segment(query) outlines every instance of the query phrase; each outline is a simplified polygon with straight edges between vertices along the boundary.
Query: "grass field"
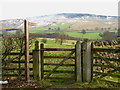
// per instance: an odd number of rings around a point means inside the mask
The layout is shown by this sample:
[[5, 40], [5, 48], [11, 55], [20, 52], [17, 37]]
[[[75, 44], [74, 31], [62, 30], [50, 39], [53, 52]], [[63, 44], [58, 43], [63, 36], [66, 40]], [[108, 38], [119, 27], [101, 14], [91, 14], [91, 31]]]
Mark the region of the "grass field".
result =
[[[70, 84], [72, 80], [71, 78], [71, 81], [67, 80], [64, 80], [60, 79], [62, 80], [52, 79], [47, 79], [48, 84], [49, 83], [53, 83], [52, 84], [57, 86], [55, 87], [62, 87], [62, 83], [64, 85], [66, 84], [71, 85], [73, 85], [73, 87], [92, 88], [99, 88], [97, 87], [107, 88], [118, 87], [116, 86], [112, 86], [110, 83], [97, 80], [93, 80], [92, 82], [88, 83], [78, 83]], [[45, 47], [48, 48], [46, 47], [51, 48], [56, 48], [54, 47], [59, 48], [74, 48], [74, 45], [70, 43], [74, 42], [74, 43], [77, 41], [71, 40], [66, 40], [63, 44], [63, 45], [58, 44], [60, 43], [55, 43], [55, 40], [53, 39], [47, 39], [47, 43], [45, 43]], [[54, 51], [56, 52], [51, 51], [43, 53], [48, 56], [65, 56], [70, 53], [68, 52], [62, 52]], [[60, 73], [56, 74], [52, 74], [51, 77], [64, 77], [62, 76], [67, 77], [74, 77], [74, 74]], [[45, 59], [45, 63], [59, 63], [61, 60], [62, 59]], [[74, 71], [74, 67], [70, 67], [62, 66], [57, 69], [58, 70], [63, 70], [63, 71], [65, 70], [70, 71]], [[111, 81], [118, 82], [118, 79], [120, 78], [114, 78], [109, 76], [104, 78], [103, 76], [103, 79]], [[51, 70], [56, 66], [46, 65], [48, 66], [44, 66], [44, 69], [47, 70]], [[70, 59], [68, 60], [63, 64], [67, 63], [65, 64], [73, 64], [75, 63], [74, 59]], [[40, 37], [38, 40], [41, 41]], [[47, 73], [46, 71], [45, 76]], [[66, 88], [67, 86], [67, 85], [65, 86]], [[96, 83], [98, 84], [95, 84]]]
[[86, 31], [86, 34], [79, 33], [76, 31], [73, 31], [69, 32], [64, 32], [70, 36], [79, 38], [83, 38], [94, 39], [101, 39], [101, 37], [99, 35], [100, 31]]
[[52, 25], [41, 28], [33, 28], [29, 29], [30, 33], [39, 33], [43, 31], [48, 30], [50, 28], [54, 30], [54, 29], [58, 29], [59, 26], [60, 30], [67, 30], [70, 25], [71, 24], [54, 24], [56, 25]]
[[[100, 38], [99, 33], [103, 33], [103, 31], [91, 31], [93, 30], [86, 31], [86, 34], [79, 33], [82, 31], [74, 30], [70, 30], [72, 31], [66, 30], [69, 28], [70, 24], [56, 24], [55, 22], [55, 25], [45, 27], [41, 28], [33, 28], [29, 29], [29, 32], [32, 33], [55, 33], [50, 31], [48, 31], [48, 28], [54, 29], [60, 27], [60, 30], [62, 30], [68, 35], [74, 37], [80, 38], [97, 39], [101, 39], [101, 36]], [[97, 80], [93, 81], [89, 83], [76, 83], [72, 84], [71, 85], [71, 80], [70, 82], [66, 80], [67, 81], [63, 80], [48, 80], [49, 81], [45, 80], [47, 81], [43, 81], [46, 82], [49, 84], [52, 82], [54, 89], [56, 84], [56, 87], [60, 87], [61, 88], [65, 87], [66, 89], [66, 86], [68, 88], [72, 86], [73, 84], [73, 88], [78, 88], [76, 87], [83, 88], [101, 88], [102, 86], [102, 88], [106, 87], [104, 88], [115, 87], [105, 82], [101, 82]], [[43, 44], [46, 45], [43, 47], [48, 48], [75, 48], [75, 45], [76, 41], [74, 40], [65, 40], [63, 43], [63, 45], [59, 45], [61, 44], [58, 42], [56, 44], [55, 39], [48, 38], [44, 38], [45, 39], [47, 39], [47, 42]], [[63, 51], [65, 52], [61, 51], [48, 51], [50, 52], [45, 51], [44, 54], [46, 56], [65, 56], [69, 54], [71, 52]], [[63, 59], [55, 59], [51, 58], [49, 59], [45, 59], [44, 63], [58, 63]], [[60, 76], [66, 77], [64, 76], [68, 77], [72, 76], [73, 78], [74, 74], [75, 73], [70, 74], [62, 73], [58, 74], [60, 73], [56, 74], [52, 74], [52, 76], [53, 76], [62, 77]], [[63, 70], [74, 71], [74, 67], [70, 67], [62, 66], [56, 70]], [[55, 66], [46, 65], [45, 67], [44, 65], [44, 69], [47, 70], [52, 70]], [[73, 59], [69, 59], [64, 63], [70, 64], [74, 64], [75, 62], [75, 60]], [[108, 77], [104, 79], [109, 80], [117, 82], [118, 78], [114, 78]], [[34, 43], [32, 43], [32, 48], [31, 46], [30, 51], [31, 53], [34, 49], [35, 48]], [[43, 38], [37, 38], [36, 40], [40, 41], [42, 43], [41, 41]], [[17, 69], [18, 65], [10, 64], [11, 65], [10, 67], [13, 67], [11, 66], [13, 65], [14, 65]], [[25, 68], [24, 67], [24, 63], [20, 65], [22, 66], [21, 67]], [[30, 64], [31, 69], [33, 66], [33, 64]], [[111, 30], [111, 32], [115, 32], [117, 31]], [[15, 33], [15, 31], [11, 31], [11, 33]], [[66, 84], [66, 83], [70, 83], [68, 86]], [[13, 58], [14, 58], [14, 56], [10, 56]], [[30, 73], [32, 74], [33, 72], [31, 71]], [[25, 57], [21, 58], [24, 59], [24, 58]], [[13, 74], [15, 73], [13, 72], [12, 72]], [[45, 75], [47, 74], [46, 72]], [[57, 85], [58, 84], [60, 85]]]
[[[105, 32], [103, 31], [89, 31], [91, 30], [85, 32], [87, 33], [85, 34], [80, 33], [80, 31], [64, 31], [64, 33], [72, 37], [78, 38], [82, 38], [95, 39], [101, 39], [103, 38], [99, 36], [99, 34]], [[34, 31], [30, 29], [32, 32], [37, 33], [38, 33], [39, 30], [39, 33], [55, 33], [51, 31], [41, 32], [43, 31], [38, 29], [40, 28], [36, 28], [36, 30], [34, 27]], [[116, 32], [118, 31], [112, 30], [109, 32]], [[11, 31], [9, 32], [15, 34], [15, 31]]]
[[[66, 34], [72, 37], [81, 38], [96, 39], [101, 39], [101, 36], [100, 38], [99, 33], [103, 33], [105, 31], [101, 30], [96, 30], [98, 31], [92, 30], [86, 30], [86, 34], [79, 33], [82, 31], [80, 30], [69, 30], [69, 29], [71, 25], [72, 24], [66, 24], [54, 23], [53, 25], [45, 26], [47, 27], [37, 28], [29, 28], [29, 32], [32, 33], [54, 33], [59, 27], [60, 29], [60, 30], [64, 31]], [[112, 30], [108, 30], [111, 32], [116, 32], [118, 31]], [[16, 31], [9, 31], [10, 33], [14, 33], [14, 35]], [[50, 31], [49, 29], [50, 27]]]
[[[89, 83], [90, 82], [82, 83], [76, 83], [71, 80], [73, 79], [69, 80], [64, 80], [60, 79], [62, 80], [54, 79], [48, 79], [42, 82], [46, 82], [49, 86], [50, 82], [52, 84], [51, 87], [61, 88], [65, 87], [70, 88], [68, 87], [79, 88], [113, 88], [118, 86], [114, 86], [109, 83], [105, 82], [100, 82], [102, 81], [95, 80]], [[56, 43], [55, 40], [56, 39], [47, 38], [47, 42], [45, 44], [44, 42], [45, 48], [74, 48], [76, 41], [72, 40], [68, 40], [64, 41], [63, 45], [60, 45], [60, 43]], [[45, 56], [65, 56], [69, 54], [71, 52], [63, 51], [65, 52], [61, 51], [62, 52], [58, 51], [45, 51]], [[70, 74], [64, 73], [59, 73], [55, 74], [57, 73], [53, 74], [52, 73], [51, 77], [74, 77], [74, 73]], [[63, 59], [55, 59], [52, 58], [48, 59], [44, 59], [44, 63], [58, 63]], [[61, 70], [74, 71], [74, 67], [61, 66], [61, 67], [56, 70]], [[44, 66], [44, 70], [52, 70], [55, 66], [55, 65], [53, 66], [49, 65], [45, 65], [47, 66]], [[67, 64], [73, 64], [75, 63], [74, 59], [69, 59], [64, 63]], [[108, 77], [104, 79], [112, 81], [117, 82], [118, 78], [114, 78]], [[32, 43], [32, 46], [30, 51], [31, 53], [34, 48], [34, 43]], [[40, 41], [44, 38], [38, 38], [36, 40]], [[20, 65], [22, 66], [21, 67], [25, 68], [24, 67], [24, 63]], [[15, 63], [13, 67], [16, 66], [16, 68], [18, 67], [17, 63], [15, 66]], [[33, 66], [33, 64], [30, 64], [31, 69]], [[10, 67], [11, 69], [13, 64], [9, 64], [12, 66]], [[48, 72], [43, 73], [46, 75], [47, 73]], [[30, 73], [32, 74], [33, 72], [31, 71]], [[14, 74], [12, 71], [11, 74]], [[41, 43], [43, 43], [42, 41]], [[74, 41], [74, 45], [73, 43]], [[11, 57], [13, 57], [12, 55]]]

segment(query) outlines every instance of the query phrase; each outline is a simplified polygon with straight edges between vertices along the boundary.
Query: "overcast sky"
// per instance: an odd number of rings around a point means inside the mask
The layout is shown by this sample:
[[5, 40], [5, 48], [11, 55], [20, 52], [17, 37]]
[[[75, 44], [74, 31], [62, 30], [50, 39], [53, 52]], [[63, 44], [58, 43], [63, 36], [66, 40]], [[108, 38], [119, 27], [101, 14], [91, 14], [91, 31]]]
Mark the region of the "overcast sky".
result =
[[7, 19], [23, 18], [36, 16], [45, 15], [60, 13], [88, 13], [92, 14], [109, 15], [113, 15], [117, 16], [118, 14], [118, 1], [120, 0], [1, 0], [0, 3], [0, 20]]

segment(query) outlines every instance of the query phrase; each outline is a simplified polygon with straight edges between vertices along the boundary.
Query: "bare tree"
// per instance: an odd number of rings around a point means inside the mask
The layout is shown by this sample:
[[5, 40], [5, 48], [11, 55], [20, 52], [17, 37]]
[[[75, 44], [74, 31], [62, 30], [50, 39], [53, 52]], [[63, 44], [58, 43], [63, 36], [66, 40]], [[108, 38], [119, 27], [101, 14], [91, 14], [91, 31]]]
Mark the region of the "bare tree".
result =
[[68, 34], [67, 36], [63, 31], [56, 31], [55, 34], [55, 41], [60, 43], [62, 45], [64, 41], [68, 38]]
[[[3, 66], [5, 66], [9, 64], [9, 62], [14, 61], [16, 59], [21, 60], [21, 59], [24, 54], [22, 53], [26, 52], [23, 50], [25, 50], [24, 47], [25, 49], [24, 44], [25, 44], [24, 40], [23, 35], [17, 36], [13, 35], [15, 36], [6, 36], [2, 37], [2, 42], [1, 40], [2, 46], [2, 58]], [[8, 60], [9, 54], [12, 52], [16, 52], [20, 54], [16, 57], [10, 57]], [[30, 38], [29, 48], [30, 47], [31, 49], [31, 45], [35, 40], [35, 38], [31, 37], [33, 38]]]

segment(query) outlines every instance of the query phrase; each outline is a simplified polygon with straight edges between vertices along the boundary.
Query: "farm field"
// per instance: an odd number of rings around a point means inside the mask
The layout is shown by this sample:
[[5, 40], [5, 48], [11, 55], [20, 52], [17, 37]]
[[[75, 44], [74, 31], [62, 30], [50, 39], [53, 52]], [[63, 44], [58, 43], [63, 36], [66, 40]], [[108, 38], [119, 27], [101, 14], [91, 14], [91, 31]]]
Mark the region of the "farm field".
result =
[[[42, 83], [46, 85], [47, 86], [42, 85], [44, 86], [41, 85], [41, 87], [45, 87], [66, 88], [102, 88], [100, 87], [104, 88], [115, 87], [108, 83], [96, 80], [91, 81], [93, 82], [87, 83], [80, 83], [78, 82], [74, 83], [75, 80], [69, 79], [71, 80], [65, 80], [59, 79], [61, 80], [55, 79], [48, 79], [45, 81], [41, 81]], [[62, 31], [66, 32], [64, 33], [72, 37], [82, 38], [95, 39], [101, 39], [101, 36], [100, 38], [99, 33], [103, 33], [103, 31], [97, 31], [87, 30], [85, 34], [82, 34], [81, 31], [76, 30], [70, 31], [66, 29], [70, 26], [68, 25], [63, 26], [59, 25], [55, 25], [57, 26], [54, 26], [43, 28], [40, 30], [39, 28], [29, 29], [30, 31], [30, 33], [53, 33], [56, 31], [49, 31], [48, 28], [58, 28], [58, 27], [62, 28]], [[61, 46], [60, 42], [56, 42], [54, 38], [36, 38], [32, 43], [30, 48], [30, 52], [32, 53], [35, 47], [35, 41], [37, 40], [44, 44], [44, 47], [47, 48], [75, 48], [75, 45], [76, 41], [74, 40], [65, 40]], [[59, 56], [61, 57], [66, 56], [71, 52], [69, 51], [44, 51], [44, 55], [47, 56]], [[44, 61], [44, 63], [57, 64], [58, 64], [64, 59], [49, 58], [45, 58]], [[73, 73], [67, 74], [69, 73], [59, 73], [61, 72], [50, 75], [53, 77], [75, 77], [75, 74]], [[73, 71], [74, 73], [75, 67], [75, 66], [61, 66], [56, 70], [61, 71]], [[44, 70], [49, 71], [56, 67], [54, 66], [56, 65], [50, 66], [52, 65], [45, 65], [44, 68]], [[111, 81], [118, 82], [118, 79], [120, 78], [112, 78], [111, 76], [107, 76], [109, 77], [102, 78]], [[75, 60], [72, 58], [73, 59], [69, 59], [64, 62], [64, 64], [75, 64]], [[14, 63], [14, 64], [10, 64], [11, 66], [13, 65], [14, 68], [19, 68], [17, 67], [24, 68], [24, 63], [20, 64], [20, 66]], [[15, 71], [6, 72], [12, 74], [20, 73], [20, 71], [17, 70]], [[30, 68], [33, 68], [33, 64], [31, 62], [30, 64]], [[32, 54], [30, 57], [30, 61], [33, 61]], [[33, 71], [31, 69], [30, 74], [33, 75]], [[24, 74], [24, 69], [21, 70], [22, 74]], [[14, 56], [10, 56], [7, 58], [14, 58]], [[47, 75], [48, 73], [49, 72], [45, 72], [44, 75]], [[116, 32], [115, 30], [111, 30], [111, 32]], [[13, 52], [20, 51], [18, 50], [14, 50]], [[24, 56], [20, 59], [23, 60], [24, 60]], [[22, 76], [20, 75], [17, 77], [22, 78]], [[43, 39], [47, 41], [45, 42], [43, 42]], [[73, 57], [76, 55], [74, 54], [71, 56]], [[33, 79], [34, 80], [32, 76], [31, 79]], [[17, 59], [14, 60], [17, 61]], [[119, 72], [118, 75], [120, 75]], [[18, 57], [17, 55], [16, 57]], [[96, 84], [97, 82], [97, 86]], [[118, 86], [114, 86], [116, 87]], [[12, 32], [13, 34], [13, 31]]]
[[[71, 80], [65, 79], [67, 80], [62, 79], [58, 80], [60, 79], [48, 79], [40, 81], [37, 81], [42, 83], [40, 84], [36, 84], [39, 85], [35, 87], [42, 88], [46, 87], [53, 88], [110, 88], [119, 87], [115, 84], [117, 86], [114, 86], [107, 82], [99, 81], [100, 80], [93, 79], [93, 81], [89, 83], [90, 82], [82, 82], [84, 83], [75, 82], [75, 80], [69, 79]], [[55, 39], [47, 38], [36, 38], [32, 44], [30, 50], [31, 53], [33, 49], [34, 51], [35, 46], [33, 45], [35, 45], [35, 41], [37, 40], [41, 42], [42, 43], [44, 43], [44, 47], [47, 48], [75, 48], [75, 45], [76, 41], [74, 40], [65, 40], [61, 46], [59, 42], [57, 42], [56, 44]], [[44, 54], [46, 56], [62, 56], [60, 57], [68, 55], [71, 52], [67, 51], [45, 51]], [[68, 78], [75, 77], [74, 74], [74, 73], [54, 73], [56, 74], [52, 74], [51, 77], [66, 77]], [[48, 63], [55, 64], [60, 63], [60, 62], [62, 59], [49, 58], [45, 58], [44, 61], [44, 63]], [[74, 68], [76, 67], [72, 66], [61, 66], [56, 70], [61, 71], [72, 71], [74, 72]], [[104, 79], [111, 81], [118, 82], [119, 78], [114, 78], [110, 76], [103, 78]], [[49, 65], [45, 65], [44, 68], [44, 70], [48, 71], [53, 69], [54, 67], [55, 69], [55, 65], [53, 66]], [[74, 59], [70, 59], [66, 60], [67, 61], [63, 63], [65, 64], [75, 64], [75, 63]], [[17, 70], [15, 71], [10, 71], [5, 74], [9, 73], [12, 74], [20, 72]], [[18, 68], [18, 65], [14, 63], [15, 64], [11, 64], [10, 65], [11, 67], [9, 68], [12, 68], [12, 65], [13, 65], [14, 68]], [[24, 68], [24, 63], [21, 63], [20, 66], [22, 68]], [[33, 68], [33, 64], [31, 62], [30, 64], [30, 68]], [[43, 39], [46, 39], [47, 41], [46, 43], [42, 42]], [[16, 57], [14, 56], [9, 56], [9, 59], [12, 58]], [[30, 59], [31, 57], [30, 61], [33, 61], [32, 56], [31, 54]], [[31, 76], [33, 73], [33, 72], [31, 69], [30, 72]], [[45, 72], [44, 75], [48, 74], [48, 72]], [[24, 73], [24, 71], [20, 71], [22, 72], [23, 75]], [[22, 78], [22, 76], [19, 76], [19, 78]], [[22, 61], [24, 58], [25, 57], [22, 57]], [[120, 75], [119, 71], [117, 74]], [[32, 76], [31, 78], [33, 80], [34, 80]], [[28, 85], [24, 86], [27, 87], [27, 86]], [[16, 59], [15, 61], [17, 61]]]
[[88, 20], [90, 21], [78, 22], [77, 22], [71, 25], [70, 30], [74, 30], [72, 29], [77, 30], [83, 30], [84, 29], [95, 30], [96, 26], [98, 28], [110, 28], [115, 29], [113, 28], [117, 27], [117, 21], [114, 21], [114, 23], [110, 24], [109, 25], [107, 21], [102, 21], [92, 20]]
[[[69, 24], [56, 24], [52, 26], [48, 26], [44, 28], [34, 28], [29, 30], [31, 34], [32, 33], [54, 33], [55, 32], [55, 28], [56, 29], [59, 27], [61, 31], [62, 31], [66, 34], [72, 37], [81, 38], [95, 39], [101, 39], [101, 36], [100, 38], [99, 34], [104, 32], [104, 30], [96, 30], [98, 31], [94, 30], [85, 30], [86, 32], [86, 34], [79, 33], [83, 30], [77, 30], [75, 29], [71, 30], [73, 29], [69, 30], [69, 29], [71, 25]], [[109, 30], [109, 32], [118, 32], [115, 30]], [[54, 30], [48, 30], [49, 28], [52, 29]]]
[[[98, 31], [91, 31], [89, 30], [89, 31], [86, 31], [86, 33], [84, 34], [81, 33], [81, 31], [64, 31], [65, 34], [72, 37], [75, 37], [75, 38], [102, 39], [102, 37], [99, 36], [100, 33], [103, 33], [104, 31], [99, 31], [99, 30]], [[56, 33], [52, 31], [44, 31], [44, 32], [41, 31], [41, 30], [39, 32], [37, 31], [38, 29], [37, 30], [36, 29], [34, 33], [36, 32], [38, 34], [38, 33], [48, 33], [49, 34], [49, 33]], [[10, 33], [15, 34], [15, 31], [10, 31]], [[110, 32], [118, 32], [114, 30], [110, 30]], [[36, 31], [37, 31], [37, 32]], [[30, 33], [31, 33], [31, 32]]]
[[[62, 31], [67, 35], [72, 36], [70, 37], [81, 38], [96, 39], [100, 39], [102, 38], [98, 35], [101, 33], [105, 32], [105, 31], [105, 30], [89, 30], [91, 29], [87, 30], [84, 30], [87, 32], [84, 34], [81, 33], [82, 30], [70, 29], [72, 30], [69, 29], [71, 25], [72, 24], [66, 24], [54, 23], [53, 25], [49, 25], [44, 27], [38, 28], [32, 27], [34, 28], [29, 28], [29, 32], [32, 33], [38, 33], [36, 34], [43, 33], [49, 33], [47, 34], [51, 33], [55, 33], [58, 29], [58, 27], [60, 31]], [[106, 30], [106, 31], [107, 31], [112, 32], [118, 32], [115, 30]], [[16, 31], [9, 31], [10, 33], [15, 34]]]
[[59, 24], [55, 23], [54, 25], [50, 25], [45, 27], [39, 28], [33, 28], [29, 29], [30, 33], [37, 33], [49, 30], [50, 28], [50, 30], [54, 30], [59, 28], [61, 30], [67, 30], [69, 28], [70, 24]]
[[[81, 83], [74, 83], [73, 85], [74, 79], [73, 81], [65, 80], [52, 79], [52, 80], [50, 79], [45, 80], [47, 81], [43, 81], [43, 83], [47, 83], [46, 88], [47, 86], [52, 88], [53, 87], [58, 88], [62, 88], [62, 86], [68, 88], [69, 85], [71, 89], [72, 88], [76, 88], [74, 87], [81, 88], [96, 88], [101, 87], [105, 88], [112, 87], [111, 85], [110, 87], [110, 84], [100, 81], [95, 80], [90, 83], [85, 83], [79, 84]], [[56, 43], [54, 39], [48, 38], [47, 39], [47, 41], [48, 42], [44, 43], [44, 47], [47, 48], [74, 48], [74, 46], [76, 42], [77, 41], [72, 40], [68, 40], [64, 41], [63, 45], [61, 45], [58, 43]], [[60, 51], [48, 51], [50, 52], [45, 51], [44, 54], [46, 56], [65, 56], [69, 54], [71, 52], [67, 51], [69, 52], [65, 51], [66, 52]], [[48, 63], [58, 63], [63, 59], [45, 59], [45, 61], [43, 62]], [[63, 73], [59, 74], [60, 73], [56, 74], [52, 74], [51, 76], [55, 76], [60, 77], [65, 75], [67, 77], [74, 76], [74, 74], [67, 74]], [[64, 66], [65, 67], [61, 67], [57, 70], [61, 70], [74, 71], [74, 67], [70, 67]], [[118, 78], [106, 77], [108, 78], [104, 78], [107, 80], [114, 81], [114, 82], [118, 82]], [[46, 65], [44, 67], [45, 70], [53, 70], [51, 69], [55, 67], [56, 66]], [[73, 64], [75, 63], [73, 59], [69, 59], [71, 60], [68, 60], [64, 63], [67, 64], [65, 63]], [[33, 49], [34, 51], [34, 43], [32, 43], [32, 45], [30, 49], [30, 51], [31, 53]], [[37, 38], [35, 39], [39, 41], [42, 43], [44, 42], [41, 42], [42, 40], [42, 39], [46, 39], [46, 38]], [[21, 64], [21, 68], [24, 68], [24, 64], [25, 63]], [[34, 67], [33, 66], [32, 62], [31, 64], [30, 62], [30, 68]], [[17, 68], [19, 66], [15, 65], [13, 65]], [[30, 74], [34, 73], [31, 70]], [[48, 72], [45, 72], [45, 76], [47, 73]], [[95, 84], [96, 82], [97, 84], [97, 85]], [[44, 85], [43, 87], [45, 87]], [[119, 76], [119, 73], [118, 74]]]
[[78, 38], [82, 38], [95, 39], [101, 39], [101, 37], [99, 35], [100, 31], [86, 31], [86, 34], [83, 34], [79, 32], [75, 31], [70, 31], [72, 32], [65, 32], [67, 35]]
[[[38, 42], [43, 43], [45, 48], [74, 48], [76, 41], [74, 40], [65, 40], [61, 46], [60, 43], [55, 41], [55, 39], [47, 38], [37, 38], [33, 41], [40, 41]], [[30, 52], [33, 52], [31, 51], [35, 48], [34, 43], [32, 43], [30, 48]], [[46, 43], [42, 42], [42, 39], [46, 39], [48, 41]]]

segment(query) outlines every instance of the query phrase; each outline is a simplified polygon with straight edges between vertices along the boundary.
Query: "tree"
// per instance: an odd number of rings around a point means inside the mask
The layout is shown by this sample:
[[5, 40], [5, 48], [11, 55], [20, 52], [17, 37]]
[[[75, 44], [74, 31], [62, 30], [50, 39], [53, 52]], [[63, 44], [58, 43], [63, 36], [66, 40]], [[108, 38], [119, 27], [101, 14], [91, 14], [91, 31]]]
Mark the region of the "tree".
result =
[[83, 34], [86, 34], [86, 31], [84, 29], [80, 32]]
[[102, 37], [104, 35], [101, 33], [99, 33], [99, 36]]
[[50, 26], [48, 29], [49, 30], [51, 30]]
[[47, 39], [42, 39], [41, 42], [46, 43], [47, 41]]
[[105, 32], [102, 33], [104, 34], [100, 33], [99, 36], [103, 37], [101, 38], [105, 40], [109, 40], [116, 39], [117, 38], [117, 34], [114, 32], [105, 31]]
[[54, 35], [55, 35], [55, 41], [58, 42], [62, 45], [65, 40], [66, 38], [67, 40], [68, 35], [67, 35], [62, 31], [56, 31]]
[[87, 33], [86, 32], [84, 29], [80, 32], [82, 33], [82, 37], [83, 39], [83, 35]]
[[[25, 45], [24, 38], [23, 36], [25, 35], [21, 35], [20, 37], [16, 35], [11, 35], [13, 36], [3, 36], [1, 41], [2, 45], [2, 51], [1, 49], [2, 53], [2, 58], [3, 66], [5, 66], [9, 65], [9, 62], [16, 60], [16, 58], [20, 61], [22, 59], [24, 58], [22, 58], [23, 54], [21, 54], [25, 52], [25, 48], [24, 45], [25, 47], [24, 43]], [[9, 56], [9, 52], [10, 53], [14, 51], [17, 51], [19, 54], [20, 52], [20, 54], [14, 57], [10, 57]], [[33, 48], [31, 46], [32, 44], [35, 40], [35, 38], [31, 37], [30, 36], [29, 47], [29, 48]], [[8, 56], [9, 58], [8, 60]]]
[[60, 30], [60, 28], [59, 26], [57, 30]]
[[5, 30], [3, 30], [2, 33], [3, 36], [7, 36], [8, 34], [9, 33]]
[[16, 35], [20, 35], [24, 33], [23, 32], [22, 30], [16, 30]]
[[108, 30], [111, 30], [110, 26], [109, 28], [108, 26]]
[[101, 30], [104, 30], [104, 28], [101, 28]]
[[95, 30], [99, 30], [99, 28], [97, 27], [95, 27]]

